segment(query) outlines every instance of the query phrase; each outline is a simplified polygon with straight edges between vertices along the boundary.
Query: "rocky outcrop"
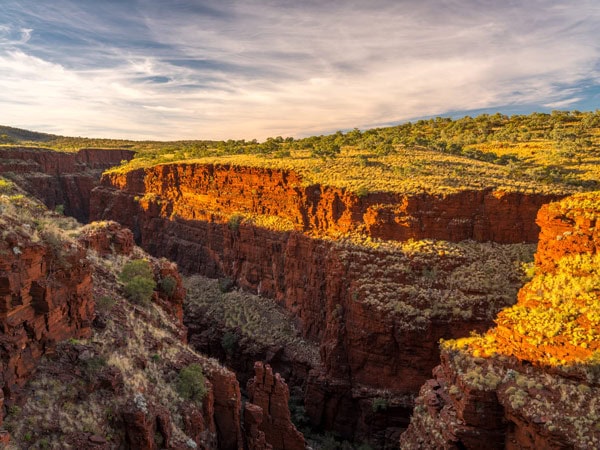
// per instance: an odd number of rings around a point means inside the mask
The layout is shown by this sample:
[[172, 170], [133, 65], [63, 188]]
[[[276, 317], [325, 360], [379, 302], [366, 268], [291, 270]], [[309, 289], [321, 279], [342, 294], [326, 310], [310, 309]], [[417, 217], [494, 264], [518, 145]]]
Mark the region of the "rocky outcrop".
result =
[[214, 418], [218, 434], [219, 448], [227, 450], [243, 450], [244, 438], [241, 427], [242, 407], [240, 388], [234, 373], [217, 369], [208, 374], [210, 380], [213, 386], [214, 404]]
[[130, 161], [136, 153], [130, 150], [110, 149], [83, 149], [76, 153], [57, 152], [48, 149], [21, 147], [2, 147], [0, 151], [0, 174], [15, 181], [26, 191], [44, 202], [48, 208], [53, 209], [59, 205], [63, 205], [65, 214], [73, 216], [81, 222], [87, 222], [89, 217], [89, 202], [91, 190], [98, 185], [101, 173], [108, 168], [118, 165], [123, 161]]
[[107, 222], [95, 222], [82, 228], [79, 234], [79, 242], [88, 248], [93, 250], [102, 256], [112, 254], [123, 255], [127, 256], [132, 254], [134, 243], [133, 233], [116, 222], [109, 221]]
[[574, 196], [561, 202], [556, 202], [545, 205], [541, 208], [537, 217], [537, 222], [541, 229], [536, 257], [536, 265], [545, 272], [553, 272], [559, 259], [563, 257], [576, 254], [592, 254], [600, 252], [600, 230], [597, 226], [598, 218], [597, 193], [587, 193]]
[[90, 336], [94, 313], [94, 305], [91, 288], [91, 270], [85, 259], [86, 253], [82, 247], [58, 240], [36, 241], [17, 223], [7, 227], [0, 243], [0, 307], [0, 377], [5, 407], [14, 404], [19, 390], [35, 369], [40, 358], [54, 349], [56, 343], [72, 337], [77, 338]]
[[[256, 423], [257, 429], [264, 433], [265, 441], [275, 450], [303, 450], [307, 447], [304, 438], [292, 423], [288, 405], [289, 397], [288, 387], [278, 373], [274, 374], [270, 366], [257, 361], [255, 365], [255, 377], [249, 381], [247, 389], [250, 402], [262, 409], [262, 417], [250, 406], [245, 407], [245, 414], [255, 419], [250, 421], [249, 434], [256, 436], [255, 440], [260, 443], [260, 434], [255, 432], [252, 425]], [[263, 445], [257, 443], [256, 446]]]
[[269, 450], [273, 448], [266, 440], [265, 433], [259, 428], [263, 422], [263, 415], [264, 417], [263, 409], [258, 406], [251, 403], [246, 403], [244, 406], [244, 421], [246, 442], [249, 450]]

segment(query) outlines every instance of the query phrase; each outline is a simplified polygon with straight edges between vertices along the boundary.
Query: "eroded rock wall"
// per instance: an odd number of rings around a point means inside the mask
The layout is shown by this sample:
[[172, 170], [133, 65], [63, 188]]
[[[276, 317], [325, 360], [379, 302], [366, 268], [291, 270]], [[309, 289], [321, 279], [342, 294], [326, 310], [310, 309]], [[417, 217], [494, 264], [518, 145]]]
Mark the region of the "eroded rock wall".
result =
[[[429, 238], [456, 241], [469, 239], [502, 243], [536, 242], [539, 231], [534, 219], [541, 205], [557, 198], [556, 196], [502, 192], [489, 189], [445, 195], [403, 195], [388, 193], [373, 193], [360, 197], [347, 190], [317, 185], [303, 186], [301, 178], [291, 171], [229, 166], [230, 165], [165, 164], [123, 173], [110, 173], [103, 176], [103, 187], [120, 189], [138, 196], [158, 196], [170, 202], [168, 213], [192, 220], [214, 220], [216, 214], [226, 217], [238, 213], [246, 213], [276, 216], [289, 220], [296, 230], [324, 233], [343, 233], [360, 230], [375, 238], [400, 240]], [[95, 217], [102, 212], [102, 204], [95, 208]]]
[[[296, 428], [291, 421], [291, 417], [288, 405], [289, 397], [288, 386], [279, 374], [273, 372], [270, 366], [257, 361], [255, 365], [255, 377], [249, 381], [247, 389], [250, 402], [262, 409], [262, 414], [258, 415], [251, 406], [247, 405], [245, 409], [251, 417], [261, 417], [256, 421], [258, 430], [264, 433], [265, 441], [275, 450], [304, 450], [306, 446], [305, 438]], [[260, 441], [260, 434], [255, 433]]]
[[[433, 377], [422, 386], [408, 429], [400, 438], [401, 449], [578, 449], [597, 448], [600, 439], [596, 410], [600, 392], [597, 363], [592, 357], [597, 345], [593, 337], [599, 332], [598, 322], [589, 319], [590, 307], [576, 303], [581, 296], [597, 296], [597, 289], [590, 289], [586, 294], [567, 290], [568, 276], [583, 284], [586, 276], [594, 276], [595, 267], [577, 266], [578, 256], [595, 256], [600, 248], [600, 236], [596, 228], [600, 206], [598, 193], [580, 194], [542, 207], [536, 219], [541, 228], [536, 263], [536, 278], [520, 290], [516, 307], [520, 307], [524, 318], [515, 323], [504, 319], [511, 309], [500, 312], [497, 319], [497, 325], [470, 347], [459, 342], [442, 345], [441, 364], [433, 370]], [[532, 288], [537, 278], [547, 279], [561, 267], [559, 261], [563, 258], [579, 268], [572, 274], [559, 273], [561, 283], [545, 290]], [[547, 332], [550, 322], [539, 315], [563, 307], [563, 303], [575, 306], [559, 325], [556, 332]], [[584, 326], [578, 332], [591, 336], [592, 343], [569, 339], [567, 333], [561, 334], [561, 329], [573, 327], [574, 317]], [[526, 326], [540, 329], [546, 338], [533, 343], [530, 336], [535, 336]], [[485, 345], [493, 346], [493, 354], [484, 354]]]
[[4, 239], [0, 241], [0, 333], [0, 378], [5, 405], [13, 405], [22, 386], [35, 369], [40, 358], [54, 349], [56, 343], [72, 337], [77, 338], [90, 336], [94, 314], [94, 304], [91, 292], [91, 271], [85, 259], [86, 253], [82, 247], [69, 245], [58, 241], [51, 244], [47, 242], [36, 242], [25, 232], [5, 230]]
[[46, 149], [21, 147], [8, 147], [0, 149], [0, 174], [11, 179], [19, 184], [26, 191], [44, 202], [48, 208], [53, 209], [59, 205], [63, 205], [65, 213], [74, 217], [83, 222], [87, 222], [89, 218], [89, 202], [91, 190], [98, 185], [101, 173], [108, 168], [118, 165], [124, 160], [130, 161], [134, 157], [134, 152], [130, 150], [83, 149], [76, 153], [59, 152]]
[[[241, 286], [274, 299], [294, 314], [304, 335], [320, 344], [323, 367], [309, 377], [306, 398], [307, 410], [314, 424], [340, 431], [345, 438], [358, 439], [379, 433], [378, 442], [394, 442], [407, 423], [413, 397], [439, 359], [438, 339], [465, 336], [472, 330], [484, 331], [492, 322], [476, 314], [472, 319], [428, 321], [413, 330], [376, 305], [360, 301], [353, 283], [361, 269], [351, 266], [341, 254], [343, 250], [331, 241], [310, 236], [302, 231], [325, 234], [361, 230], [375, 237], [396, 238], [495, 239], [503, 243], [536, 240], [535, 210], [549, 197], [496, 193], [490, 191], [472, 192], [443, 197], [399, 197], [388, 194], [375, 194], [361, 198], [343, 191], [315, 186], [304, 187], [293, 172], [186, 164], [176, 164], [136, 170], [122, 174], [105, 174], [99, 187], [93, 190], [91, 216], [95, 219], [114, 219], [132, 229], [137, 241], [149, 252], [176, 261], [183, 270], [212, 277], [229, 277]], [[294, 224], [296, 231], [275, 231], [228, 219], [238, 213], [282, 216]], [[360, 265], [380, 265], [379, 253], [372, 251]], [[373, 406], [373, 400], [380, 397], [386, 402], [386, 412]], [[403, 273], [398, 272], [396, 281], [402, 283]]]

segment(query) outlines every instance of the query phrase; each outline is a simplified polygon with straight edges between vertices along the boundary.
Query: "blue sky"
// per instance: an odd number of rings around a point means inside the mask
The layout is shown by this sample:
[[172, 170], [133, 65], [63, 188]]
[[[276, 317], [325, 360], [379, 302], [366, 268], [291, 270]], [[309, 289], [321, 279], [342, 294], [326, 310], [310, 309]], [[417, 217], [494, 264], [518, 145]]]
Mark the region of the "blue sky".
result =
[[264, 139], [268, 136], [302, 136], [397, 123], [421, 117], [489, 112], [521, 113], [557, 109], [600, 109], [600, 1], [485, 0], [328, 0], [237, 1], [147, 0], [0, 0], [0, 124], [65, 135], [146, 139]]

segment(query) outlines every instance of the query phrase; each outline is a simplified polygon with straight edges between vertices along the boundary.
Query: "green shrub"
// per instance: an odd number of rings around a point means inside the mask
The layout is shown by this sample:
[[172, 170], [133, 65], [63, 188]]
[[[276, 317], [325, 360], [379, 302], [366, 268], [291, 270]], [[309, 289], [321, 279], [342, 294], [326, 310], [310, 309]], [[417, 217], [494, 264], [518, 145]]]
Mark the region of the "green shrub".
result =
[[227, 355], [232, 356], [234, 353], [238, 343], [238, 336], [234, 333], [230, 332], [226, 332], [223, 336], [221, 340], [221, 345], [227, 354]]
[[140, 276], [146, 278], [153, 278], [153, 273], [152, 269], [148, 260], [144, 259], [138, 259], [136, 260], [131, 260], [125, 264], [119, 277], [120, 281], [125, 282], [135, 277], [136, 276]]
[[372, 401], [372, 408], [373, 412], [383, 411], [387, 410], [389, 406], [388, 402], [385, 398], [377, 397], [379, 398], [374, 398]]
[[228, 277], [224, 277], [219, 279], [218, 282], [219, 289], [222, 293], [226, 293], [231, 291], [235, 285], [234, 281]]
[[228, 225], [231, 231], [237, 232], [241, 223], [244, 217], [240, 214], [234, 214], [229, 218]]
[[174, 277], [168, 276], [161, 280], [159, 284], [160, 286], [160, 290], [169, 297], [172, 297], [175, 292], [177, 286], [177, 282]]
[[105, 312], [106, 313], [110, 311], [114, 305], [116, 301], [113, 297], [105, 295], [97, 299], [96, 304], [96, 310], [101, 312]]
[[207, 389], [205, 384], [205, 380], [201, 366], [197, 363], [193, 363], [181, 370], [179, 374], [176, 387], [178, 392], [181, 397], [187, 400], [192, 400], [200, 403], [207, 393]]
[[0, 178], [0, 194], [9, 194], [13, 191], [15, 187], [14, 183], [10, 181], [3, 178]]
[[369, 189], [365, 186], [360, 186], [356, 191], [356, 193], [357, 197], [361, 198], [366, 197], [369, 193]]
[[119, 277], [120, 281], [124, 283], [124, 290], [128, 298], [134, 302], [140, 304], [146, 304], [150, 302], [153, 292], [156, 287], [156, 282], [154, 281], [152, 269], [148, 261], [143, 259], [139, 259], [130, 261], [124, 265], [123, 269]]
[[127, 297], [135, 303], [144, 305], [149, 303], [157, 283], [152, 279], [144, 278], [140, 276], [137, 276], [125, 283], [124, 288]]
[[101, 356], [94, 356], [84, 361], [83, 362], [83, 367], [85, 372], [90, 379], [95, 378], [100, 371], [108, 364], [105, 358]]

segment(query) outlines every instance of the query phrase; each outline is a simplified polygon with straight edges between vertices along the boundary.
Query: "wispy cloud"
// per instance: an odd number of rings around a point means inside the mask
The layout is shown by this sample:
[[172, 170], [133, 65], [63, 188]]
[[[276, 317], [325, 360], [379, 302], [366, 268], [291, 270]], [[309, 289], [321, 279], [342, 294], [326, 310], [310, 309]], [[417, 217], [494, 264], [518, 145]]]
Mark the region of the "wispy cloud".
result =
[[600, 43], [596, 39], [600, 10], [597, 0], [578, 0], [567, 5], [553, 0], [533, 0], [529, 2], [485, 2], [481, 0], [395, 1], [293, 1], [267, 2], [255, 0], [237, 2], [177, 0], [95, 1], [56, 0], [52, 1], [6, 0], [6, 12], [0, 19], [0, 123], [65, 134], [165, 139], [186, 138], [264, 138], [270, 135], [305, 135], [393, 122], [430, 115], [489, 108], [512, 108], [520, 104], [535, 109], [575, 106], [586, 97], [582, 86], [599, 86]]

